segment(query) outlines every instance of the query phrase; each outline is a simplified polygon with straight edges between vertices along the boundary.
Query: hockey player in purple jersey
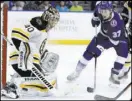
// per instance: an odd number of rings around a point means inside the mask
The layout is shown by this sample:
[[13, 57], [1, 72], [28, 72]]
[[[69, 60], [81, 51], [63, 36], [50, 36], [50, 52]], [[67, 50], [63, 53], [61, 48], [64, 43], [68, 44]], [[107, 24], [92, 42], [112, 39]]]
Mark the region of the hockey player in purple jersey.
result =
[[[122, 18], [118, 13], [113, 11], [111, 2], [105, 1], [101, 1], [96, 7], [96, 8], [93, 15], [95, 15], [94, 16], [91, 21], [93, 27], [101, 25], [101, 27], [100, 31], [97, 35], [97, 37], [94, 37], [88, 46], [83, 54], [82, 58], [79, 60], [75, 70], [72, 74], [68, 75], [67, 80], [72, 81], [78, 78], [82, 70], [86, 67], [88, 62], [93, 58], [95, 57], [99, 57], [104, 50], [104, 49], [108, 49], [112, 47], [114, 48], [117, 54], [117, 57], [115, 63], [114, 61], [114, 65], [111, 70], [111, 75], [109, 80], [113, 83], [116, 84], [120, 84], [121, 82], [120, 78], [119, 80], [120, 74], [121, 69], [122, 71], [123, 65], [124, 65], [128, 55], [128, 39], [125, 32], [124, 26], [124, 22]], [[95, 40], [96, 38], [96, 42]]]

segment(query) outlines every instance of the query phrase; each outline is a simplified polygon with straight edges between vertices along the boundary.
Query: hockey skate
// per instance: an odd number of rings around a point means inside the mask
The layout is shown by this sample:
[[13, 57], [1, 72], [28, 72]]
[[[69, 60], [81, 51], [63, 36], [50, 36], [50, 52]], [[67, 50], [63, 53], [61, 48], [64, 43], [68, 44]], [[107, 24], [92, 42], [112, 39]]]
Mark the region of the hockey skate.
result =
[[75, 70], [74, 72], [67, 76], [67, 80], [70, 81], [76, 80], [80, 75], [81, 71], [77, 71]]
[[128, 74], [131, 68], [130, 66], [128, 70], [129, 71], [125, 71], [123, 70], [119, 77], [120, 80], [124, 79], [124, 80], [128, 79]]
[[119, 71], [118, 71], [113, 68], [111, 70], [111, 75], [109, 79], [111, 83], [119, 85], [120, 83], [119, 75]]
[[16, 90], [17, 88], [17, 86], [13, 83], [8, 82], [7, 84], [6, 82], [6, 86], [1, 90], [1, 96], [3, 96], [16, 99], [16, 98], [20, 98], [19, 97]]

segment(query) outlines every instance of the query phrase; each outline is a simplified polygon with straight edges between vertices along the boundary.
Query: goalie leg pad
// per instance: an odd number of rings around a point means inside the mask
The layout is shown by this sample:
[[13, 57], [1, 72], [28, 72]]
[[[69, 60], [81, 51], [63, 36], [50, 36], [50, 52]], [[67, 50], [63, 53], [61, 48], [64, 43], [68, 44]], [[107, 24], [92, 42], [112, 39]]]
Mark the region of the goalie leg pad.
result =
[[54, 72], [57, 67], [59, 59], [59, 55], [55, 53], [51, 52], [47, 52], [47, 53], [44, 58], [41, 59], [41, 67], [47, 72]]

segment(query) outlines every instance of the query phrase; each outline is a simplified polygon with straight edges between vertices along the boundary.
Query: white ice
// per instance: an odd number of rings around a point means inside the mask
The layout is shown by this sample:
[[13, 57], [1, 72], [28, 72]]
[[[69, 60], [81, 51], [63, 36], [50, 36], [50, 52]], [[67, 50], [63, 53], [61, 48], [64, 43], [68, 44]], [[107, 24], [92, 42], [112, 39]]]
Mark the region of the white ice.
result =
[[[58, 86], [60, 90], [60, 91], [69, 92], [69, 95], [60, 97], [21, 97], [18, 99], [39, 100], [57, 100], [61, 99], [70, 100], [94, 100], [94, 95], [97, 94], [103, 95], [109, 97], [115, 97], [131, 80], [131, 72], [129, 72], [129, 79], [125, 82], [116, 88], [110, 88], [109, 85], [109, 80], [110, 72], [116, 58], [116, 53], [114, 49], [112, 48], [108, 50], [105, 50], [102, 54], [97, 60], [97, 85], [96, 89], [94, 93], [88, 93], [87, 91], [87, 87], [93, 87], [93, 82], [94, 76], [93, 78], [94, 64], [94, 59], [93, 59], [89, 62], [87, 66], [78, 79], [74, 82], [67, 82], [66, 78], [75, 68], [78, 61], [81, 57], [87, 46], [88, 45], [48, 45], [47, 48], [49, 51], [54, 52], [59, 54], [60, 58], [58, 66], [56, 72], [57, 72], [58, 80]], [[131, 90], [129, 89], [126, 93], [119, 98], [121, 100], [129, 100], [131, 97]], [[12, 74], [13, 70], [10, 68], [8, 68], [8, 73], [11, 74]], [[10, 79], [10, 75], [8, 75], [8, 80]], [[2, 97], [2, 99], [8, 99], [3, 97]]]

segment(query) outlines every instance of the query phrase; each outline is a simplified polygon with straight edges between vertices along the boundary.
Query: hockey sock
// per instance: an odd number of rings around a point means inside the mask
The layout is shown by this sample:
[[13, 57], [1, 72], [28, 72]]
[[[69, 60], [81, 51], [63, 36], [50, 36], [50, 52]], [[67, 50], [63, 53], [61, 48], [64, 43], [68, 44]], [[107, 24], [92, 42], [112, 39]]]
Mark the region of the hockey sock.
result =
[[86, 66], [88, 62], [88, 60], [86, 60], [83, 56], [78, 62], [76, 67], [76, 71], [79, 72], [83, 70]]
[[79, 61], [77, 65], [76, 70], [78, 72], [82, 71], [82, 70], [87, 66]]

